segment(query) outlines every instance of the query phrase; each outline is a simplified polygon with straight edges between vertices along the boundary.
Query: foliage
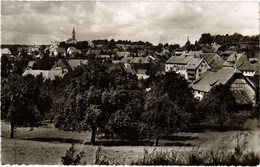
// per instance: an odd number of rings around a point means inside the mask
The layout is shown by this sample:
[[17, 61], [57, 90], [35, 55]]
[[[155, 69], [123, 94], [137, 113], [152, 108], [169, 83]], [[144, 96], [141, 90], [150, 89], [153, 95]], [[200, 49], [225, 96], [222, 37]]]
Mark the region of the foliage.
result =
[[22, 75], [24, 71], [28, 64], [29, 60], [29, 59], [23, 57], [21, 58], [17, 58], [14, 63], [14, 67], [13, 72], [15, 74]]
[[61, 157], [62, 160], [61, 161], [63, 165], [80, 165], [81, 163], [81, 158], [83, 157], [84, 153], [83, 151], [82, 151], [75, 155], [76, 152], [74, 144], [72, 144], [70, 148], [66, 151], [66, 155], [63, 157]]
[[11, 133], [10, 137], [13, 138], [14, 132], [14, 127], [33, 127], [37, 126], [41, 123], [43, 115], [49, 110], [51, 104], [51, 100], [48, 95], [44, 94], [40, 91], [40, 84], [35, 81], [37, 81], [32, 75], [28, 75], [23, 77], [16, 75], [11, 75], [8, 79], [2, 82], [2, 88], [1, 97], [2, 101], [1, 110], [2, 119], [11, 123]]
[[187, 154], [183, 154], [182, 152], [178, 151], [156, 151], [155, 149], [149, 154], [145, 149], [144, 152], [144, 157], [136, 161], [133, 161], [131, 165], [236, 165], [234, 166], [243, 165], [241, 166], [247, 165], [254, 166], [259, 164], [259, 156], [257, 153], [253, 152], [228, 152], [224, 150], [210, 151], [201, 151], [197, 150], [196, 152], [192, 151], [191, 153]]
[[5, 78], [7, 78], [10, 73], [10, 70], [13, 68], [11, 62], [7, 56], [3, 55], [1, 57], [1, 75], [2, 79]]
[[40, 59], [36, 61], [34, 66], [33, 69], [44, 70], [50, 70], [55, 63], [56, 59], [55, 61], [55, 58], [51, 57], [53, 58], [50, 58], [49, 55], [45, 54], [42, 59]]
[[198, 42], [200, 43], [198, 44], [209, 44], [213, 43], [213, 39], [210, 33], [203, 33], [200, 38]]
[[221, 128], [225, 122], [229, 122], [232, 118], [233, 114], [234, 115], [236, 107], [236, 102], [234, 97], [228, 87], [228, 86], [220, 84], [212, 88], [210, 92], [201, 102], [202, 108], [206, 115], [206, 119], [210, 122], [214, 124], [220, 124]]
[[194, 107], [192, 103], [190, 103], [192, 96], [191, 90], [188, 87], [188, 85], [184, 78], [174, 72], [170, 72], [165, 75], [156, 76], [155, 78], [150, 78], [149, 82], [152, 89], [147, 93], [146, 97], [145, 106], [145, 111], [142, 116], [144, 125], [143, 131], [143, 135], [147, 135], [149, 137], [156, 137], [156, 145], [158, 145], [158, 141], [159, 137], [166, 136], [172, 133], [182, 130], [186, 129], [189, 124], [191, 108]]

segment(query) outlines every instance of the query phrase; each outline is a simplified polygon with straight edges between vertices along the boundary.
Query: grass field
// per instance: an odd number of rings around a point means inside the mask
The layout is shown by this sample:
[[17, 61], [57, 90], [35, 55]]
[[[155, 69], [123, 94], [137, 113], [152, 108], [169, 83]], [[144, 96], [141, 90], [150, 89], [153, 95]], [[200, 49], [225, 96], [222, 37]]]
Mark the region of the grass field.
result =
[[[61, 164], [61, 157], [65, 155], [66, 150], [74, 143], [77, 150], [81, 150], [85, 152], [83, 160], [88, 164], [93, 164], [95, 158], [94, 153], [98, 146], [93, 146], [89, 144], [90, 138], [90, 132], [85, 133], [67, 132], [58, 130], [54, 128], [53, 124], [46, 124], [39, 128], [35, 128], [31, 131], [27, 128], [17, 128], [15, 131], [15, 139], [9, 139], [10, 127], [7, 123], [1, 122], [1, 164], [36, 164], [57, 165]], [[237, 134], [239, 134], [243, 131], [228, 131], [224, 132], [210, 131], [206, 131], [199, 133], [178, 133], [165, 140], [160, 140], [160, 146], [156, 147], [157, 150], [177, 150], [185, 152], [195, 151], [199, 148], [205, 150], [214, 150], [224, 148], [231, 151], [237, 144]], [[142, 143], [136, 142], [142, 145], [136, 145], [127, 141], [114, 141], [101, 139], [97, 139], [97, 141], [101, 146], [101, 154], [110, 159], [114, 159], [115, 162], [122, 164], [129, 164], [133, 161], [143, 156], [144, 149], [148, 149], [148, 151], [152, 151], [155, 147], [151, 146], [146, 146]], [[239, 142], [242, 143], [247, 142], [247, 149], [256, 152], [260, 150], [260, 129], [254, 129], [243, 135], [239, 137]], [[86, 143], [82, 144], [85, 140]]]

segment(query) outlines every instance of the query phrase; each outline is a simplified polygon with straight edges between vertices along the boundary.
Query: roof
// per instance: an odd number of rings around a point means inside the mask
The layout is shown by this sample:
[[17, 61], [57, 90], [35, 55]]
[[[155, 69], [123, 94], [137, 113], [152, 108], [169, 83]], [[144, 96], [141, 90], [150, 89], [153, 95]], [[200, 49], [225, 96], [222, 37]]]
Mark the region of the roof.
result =
[[148, 69], [138, 69], [136, 70], [137, 74], [146, 74], [147, 70]]
[[258, 66], [258, 64], [257, 63], [251, 64], [253, 63], [245, 63], [243, 64], [237, 68], [241, 71], [256, 71]]
[[181, 64], [185, 65], [194, 57], [192, 56], [173, 56], [167, 60], [166, 63], [167, 64]]
[[197, 69], [197, 68], [201, 63], [204, 59], [202, 58], [192, 58], [191, 60], [187, 65], [187, 69]]
[[77, 53], [77, 49], [74, 47], [68, 47], [67, 52], [71, 52], [70, 51], [73, 53]]
[[126, 63], [124, 65], [124, 69], [127, 73], [136, 74], [135, 70], [132, 68], [130, 64]]
[[247, 59], [247, 56], [245, 54], [241, 53], [232, 53], [223, 64], [223, 66], [232, 66], [232, 68], [234, 64], [232, 63], [235, 63], [236, 67], [238, 67], [243, 64], [249, 62]]
[[225, 85], [232, 77], [234, 74], [238, 72], [237, 70], [233, 69], [220, 69], [219, 71], [215, 72], [206, 71], [200, 78], [193, 83], [192, 88], [192, 89], [197, 90], [203, 91], [205, 92], [209, 92], [211, 88], [212, 87], [216, 85], [221, 84]]
[[53, 66], [52, 68], [60, 67], [64, 69], [67, 69], [68, 71], [72, 71], [72, 68], [71, 67], [65, 59], [59, 59]]
[[121, 63], [150, 63], [152, 59], [147, 56], [145, 57], [125, 57], [121, 59]]
[[29, 61], [27, 66], [28, 68], [32, 68], [35, 63], [35, 61]]
[[216, 53], [204, 53], [200, 56], [205, 59], [212, 69], [212, 71], [217, 71], [223, 67], [224, 60]]
[[55, 78], [55, 76], [63, 77], [67, 72], [63, 70], [62, 69], [57, 67], [58, 68], [56, 68], [49, 70], [27, 70], [22, 74], [23, 76], [31, 74], [32, 75], [36, 77], [37, 76], [41, 74], [42, 74], [43, 78], [48, 79], [54, 80]]
[[87, 60], [79, 59], [71, 59], [67, 61], [71, 68], [73, 69], [84, 64], [87, 64], [89, 62]]
[[3, 48], [2, 50], [1, 48], [1, 52], [2, 56], [3, 54], [8, 55], [12, 54], [10, 50], [7, 48]]
[[55, 50], [56, 52], [61, 53], [66, 53], [66, 52], [65, 48], [60, 47], [56, 47]]

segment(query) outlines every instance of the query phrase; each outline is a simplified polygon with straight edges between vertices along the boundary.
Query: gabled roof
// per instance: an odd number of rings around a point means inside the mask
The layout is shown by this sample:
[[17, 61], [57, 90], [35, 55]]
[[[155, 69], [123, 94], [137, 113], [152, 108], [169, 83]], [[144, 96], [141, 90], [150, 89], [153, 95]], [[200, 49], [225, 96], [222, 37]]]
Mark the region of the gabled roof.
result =
[[225, 85], [232, 77], [235, 73], [239, 73], [240, 72], [234, 69], [220, 69], [220, 70], [216, 72], [212, 72], [208, 71], [203, 74], [200, 78], [193, 83], [192, 88], [192, 89], [197, 90], [203, 91], [205, 92], [209, 92], [211, 88], [212, 87], [216, 85], [221, 84]]
[[88, 63], [88, 61], [87, 60], [77, 59], [72, 59], [68, 60], [68, 63], [72, 69], [76, 68], [77, 67]]
[[166, 63], [167, 64], [181, 64], [185, 65], [194, 57], [192, 56], [173, 56], [167, 60]]
[[37, 76], [42, 74], [43, 78], [48, 79], [54, 80], [55, 78], [55, 76], [63, 77], [67, 72], [63, 70], [62, 69], [57, 67], [58, 68], [56, 68], [49, 70], [27, 70], [22, 74], [23, 76], [31, 74], [32, 75], [36, 77]]
[[245, 63], [243, 64], [237, 68], [241, 71], [256, 71], [258, 66], [258, 64], [257, 63], [251, 64], [253, 63]]
[[192, 58], [191, 60], [187, 65], [187, 69], [197, 69], [197, 68], [201, 63], [204, 59], [202, 58]]
[[212, 69], [212, 71], [217, 71], [223, 67], [224, 60], [216, 53], [204, 53], [200, 56], [205, 59]]
[[121, 63], [136, 63], [134, 64], [139, 63], [149, 63], [153, 60], [147, 56], [145, 57], [125, 57], [121, 59]]
[[52, 68], [61, 67], [63, 69], [67, 69], [68, 71], [72, 71], [72, 68], [71, 67], [65, 59], [59, 59], [53, 66]]

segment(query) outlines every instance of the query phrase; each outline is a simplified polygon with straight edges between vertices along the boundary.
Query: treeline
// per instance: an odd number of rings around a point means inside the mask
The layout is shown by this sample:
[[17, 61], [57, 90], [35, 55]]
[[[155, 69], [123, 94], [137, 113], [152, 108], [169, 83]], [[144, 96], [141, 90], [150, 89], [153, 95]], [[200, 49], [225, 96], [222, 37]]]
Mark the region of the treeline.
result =
[[[180, 131], [188, 131], [192, 130], [193, 124], [202, 122], [211, 123], [223, 127], [231, 122], [237, 124], [239, 119], [236, 116], [236, 104], [235, 99], [227, 87], [222, 85], [217, 86], [200, 102], [193, 98], [192, 92], [185, 79], [178, 74], [171, 72], [159, 75], [153, 74], [146, 80], [138, 80], [136, 76], [125, 72], [122, 65], [112, 70], [108, 68], [108, 64], [104, 62], [95, 60], [90, 60], [89, 65], [79, 67], [70, 73], [66, 74], [63, 78], [56, 77], [56, 80], [44, 80], [41, 75], [34, 77], [30, 75], [23, 77], [19, 75], [11, 74], [2, 80], [1, 109], [2, 119], [10, 123], [14, 127], [18, 127], [22, 126], [31, 127], [39, 126], [42, 122], [47, 120], [55, 122], [55, 127], [62, 130], [75, 131], [79, 132], [86, 131], [92, 131], [91, 141], [94, 145], [97, 133], [111, 139], [118, 138], [131, 140], [146, 139], [154, 139], [157, 146], [160, 139]], [[15, 136], [12, 128], [11, 138]]]
[[259, 35], [248, 36], [244, 36], [240, 34], [236, 33], [232, 34], [234, 35], [225, 34], [227, 35], [222, 35], [216, 34], [218, 35], [212, 35], [209, 33], [206, 33], [202, 34], [198, 42], [200, 43], [198, 44], [207, 44], [216, 43], [222, 45], [235, 45], [244, 43], [247, 44], [259, 44]]

